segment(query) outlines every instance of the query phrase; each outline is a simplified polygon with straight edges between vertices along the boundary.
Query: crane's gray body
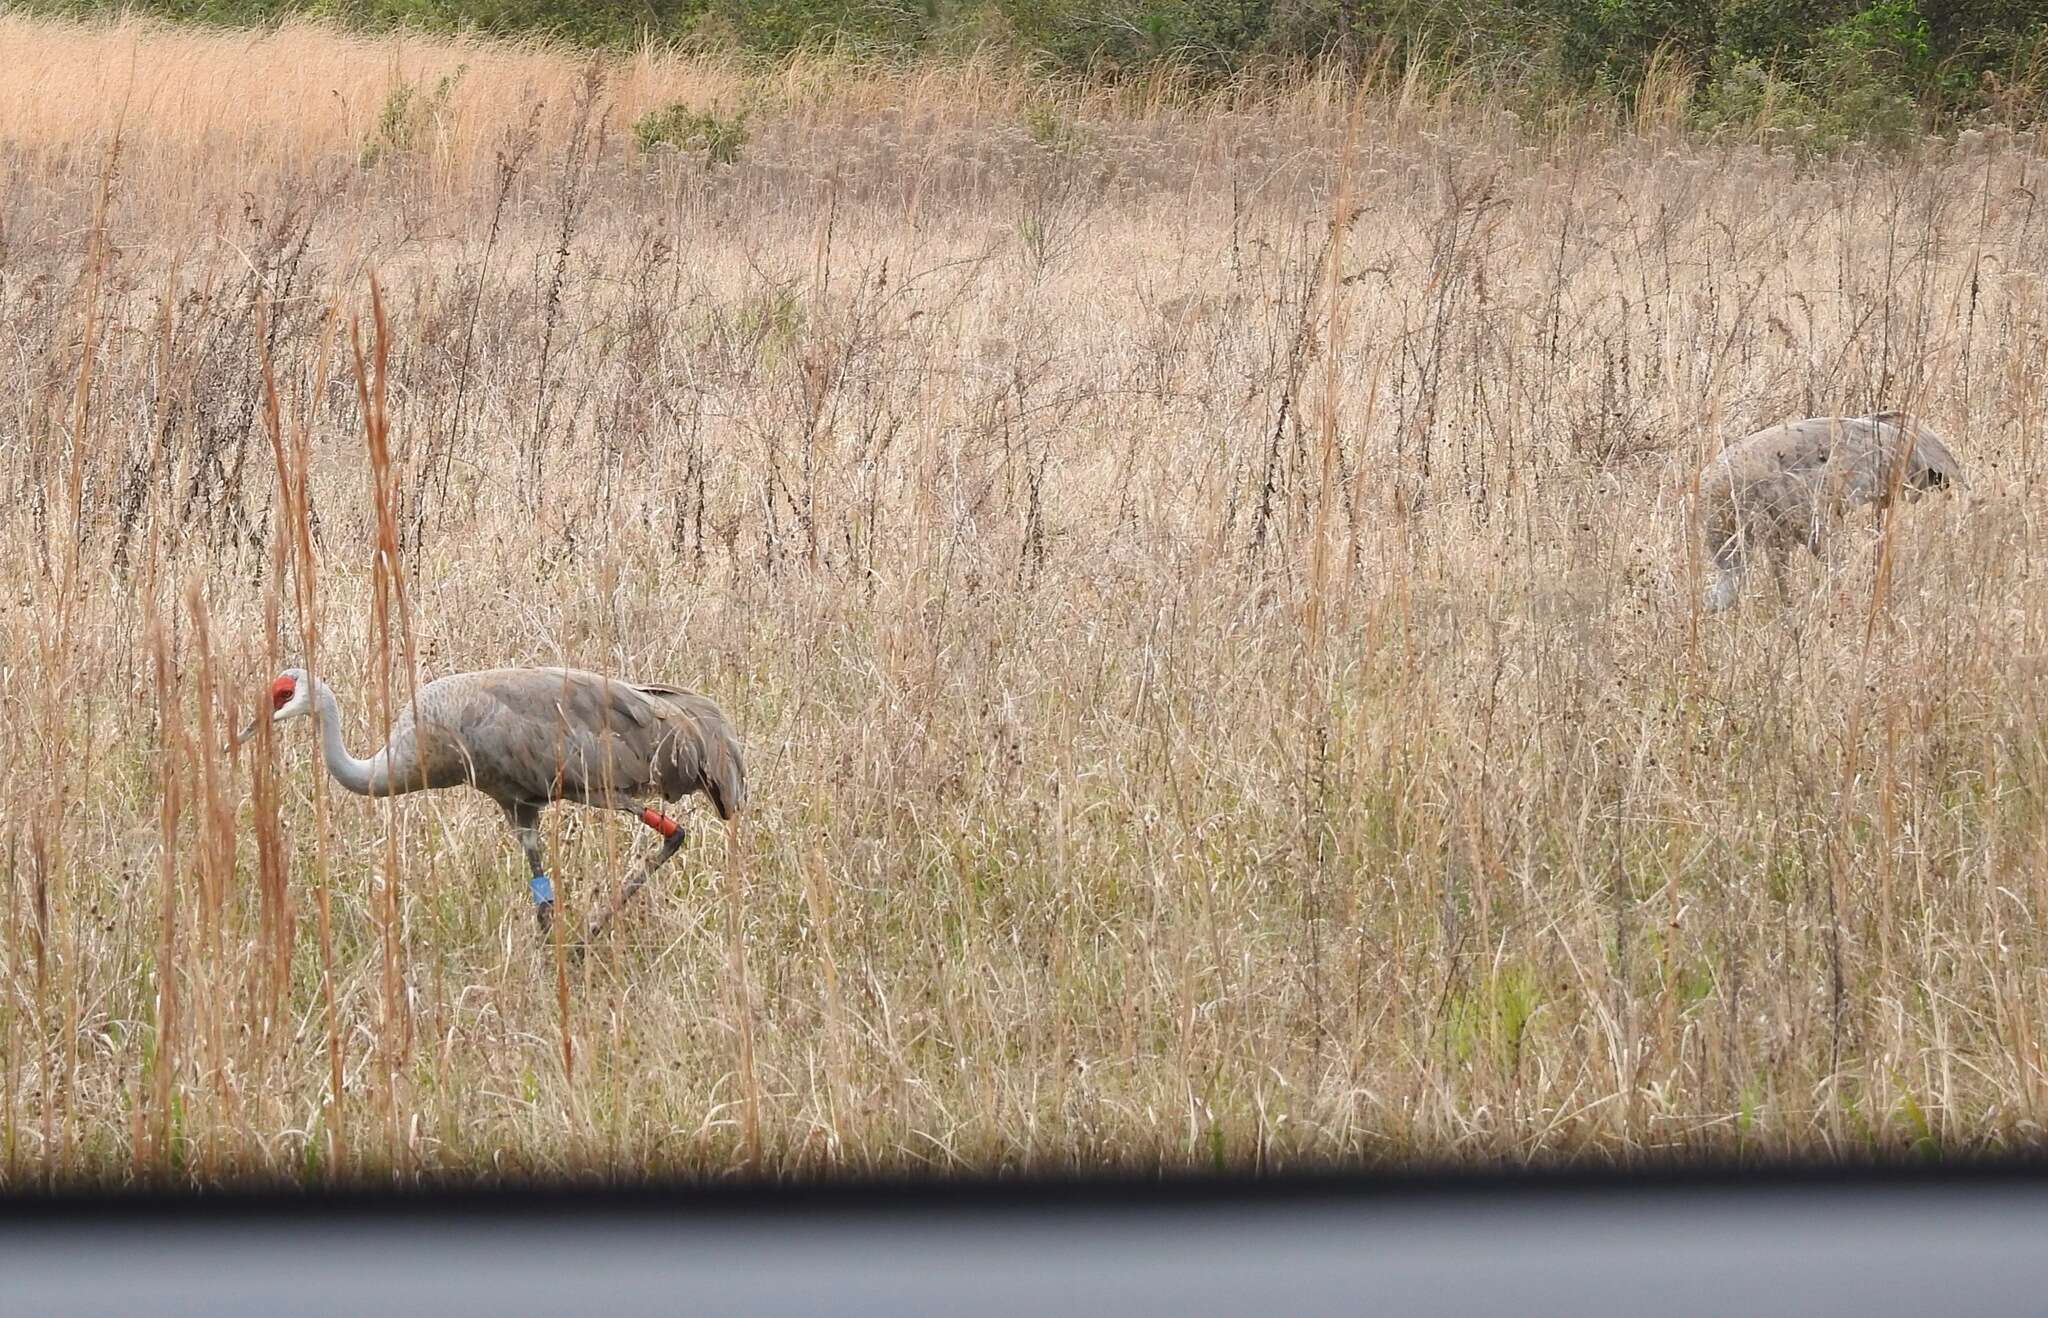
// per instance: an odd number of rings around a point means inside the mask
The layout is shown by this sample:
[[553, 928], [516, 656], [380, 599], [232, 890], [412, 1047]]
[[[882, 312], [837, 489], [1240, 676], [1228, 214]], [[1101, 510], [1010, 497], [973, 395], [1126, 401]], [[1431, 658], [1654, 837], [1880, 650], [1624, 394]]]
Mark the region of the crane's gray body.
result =
[[701, 791], [725, 820], [733, 817], [746, 800], [743, 765], [736, 737], [719, 707], [701, 695], [674, 687], [632, 682], [568, 668], [505, 668], [450, 675], [424, 685], [394, 721], [387, 746], [371, 759], [368, 796], [469, 784], [508, 808], [567, 800], [602, 806], [654, 795], [671, 802]]
[[1700, 521], [1714, 575], [1706, 600], [1709, 610], [1723, 610], [1735, 601], [1751, 553], [1761, 551], [1780, 572], [1791, 549], [1801, 544], [1818, 555], [1831, 525], [1851, 506], [1888, 501], [1896, 474], [1900, 487], [1910, 493], [1963, 483], [1962, 466], [1934, 431], [1898, 412], [1885, 412], [1863, 417], [1815, 417], [1763, 429], [1731, 444], [1706, 465], [1699, 477]]

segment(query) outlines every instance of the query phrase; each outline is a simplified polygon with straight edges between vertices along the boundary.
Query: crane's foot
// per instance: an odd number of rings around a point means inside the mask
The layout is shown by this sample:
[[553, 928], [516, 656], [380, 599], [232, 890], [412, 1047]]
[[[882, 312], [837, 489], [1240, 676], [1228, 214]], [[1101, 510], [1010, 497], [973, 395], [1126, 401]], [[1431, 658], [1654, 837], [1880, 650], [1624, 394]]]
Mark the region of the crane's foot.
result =
[[555, 908], [554, 895], [551, 882], [546, 874], [535, 874], [530, 882], [530, 889], [535, 903], [534, 910], [540, 933], [544, 939], [551, 929]]
[[676, 854], [686, 840], [686, 829], [654, 810], [643, 812], [660, 820], [660, 825], [647, 821], [663, 833], [664, 840], [660, 848], [645, 861], [622, 885], [609, 904], [590, 921], [585, 934], [586, 942], [595, 941], [604, 931], [621, 908], [651, 877], [658, 869]]

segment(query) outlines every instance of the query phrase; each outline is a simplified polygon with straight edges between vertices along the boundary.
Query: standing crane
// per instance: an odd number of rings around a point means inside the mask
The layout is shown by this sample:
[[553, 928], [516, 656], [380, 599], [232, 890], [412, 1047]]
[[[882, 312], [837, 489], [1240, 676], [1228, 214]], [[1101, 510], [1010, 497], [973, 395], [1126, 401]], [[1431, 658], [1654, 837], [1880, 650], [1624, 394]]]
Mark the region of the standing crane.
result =
[[[601, 932], [621, 907], [684, 844], [684, 826], [642, 800], [652, 795], [670, 803], [698, 791], [707, 797], [722, 820], [732, 820], [748, 796], [740, 744], [723, 712], [708, 698], [680, 688], [615, 680], [584, 670], [551, 667], [494, 669], [443, 676], [418, 689], [411, 706], [398, 713], [386, 745], [366, 760], [353, 757], [342, 741], [338, 703], [330, 687], [301, 668], [287, 669], [270, 683], [273, 723], [311, 714], [319, 725], [324, 759], [331, 776], [351, 793], [374, 798], [469, 784], [501, 807], [528, 862], [536, 916], [544, 936], [553, 921], [554, 893], [543, 859], [538, 823], [541, 810], [554, 801], [572, 801], [629, 814], [662, 836], [661, 846], [628, 879], [588, 927], [589, 938]], [[253, 721], [237, 743], [254, 733]]]
[[1728, 445], [1700, 471], [1698, 482], [1700, 524], [1715, 574], [1704, 603], [1713, 612], [1734, 604], [1752, 555], [1763, 553], [1782, 589], [1787, 556], [1800, 544], [1817, 556], [1847, 509], [1864, 503], [1888, 507], [1895, 493], [1915, 498], [1922, 491], [1962, 486], [1964, 479], [1961, 464], [1932, 429], [1899, 411], [1884, 411], [1861, 417], [1813, 417], [1767, 428]]

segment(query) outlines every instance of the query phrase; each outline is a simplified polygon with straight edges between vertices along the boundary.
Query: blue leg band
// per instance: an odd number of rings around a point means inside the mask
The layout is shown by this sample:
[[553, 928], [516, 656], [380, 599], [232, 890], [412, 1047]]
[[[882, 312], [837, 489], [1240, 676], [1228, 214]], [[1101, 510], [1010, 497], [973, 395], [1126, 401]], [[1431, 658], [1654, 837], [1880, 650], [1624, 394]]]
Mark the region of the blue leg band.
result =
[[545, 873], [534, 874], [530, 882], [530, 887], [535, 904], [548, 904], [554, 900], [554, 893], [550, 879]]

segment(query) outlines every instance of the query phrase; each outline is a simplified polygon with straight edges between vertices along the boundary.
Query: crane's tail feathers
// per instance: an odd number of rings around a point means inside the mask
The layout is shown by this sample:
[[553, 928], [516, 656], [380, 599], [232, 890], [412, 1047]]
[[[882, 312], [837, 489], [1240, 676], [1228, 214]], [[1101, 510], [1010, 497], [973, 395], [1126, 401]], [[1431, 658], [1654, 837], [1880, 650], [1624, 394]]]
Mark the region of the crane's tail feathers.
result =
[[739, 756], [739, 741], [723, 720], [705, 727], [705, 793], [719, 812], [719, 819], [730, 819], [748, 805], [748, 769]]
[[1968, 487], [1961, 464], [1937, 433], [1914, 415], [1899, 410], [1888, 410], [1871, 414], [1870, 420], [1890, 425], [1911, 443], [1908, 475], [1913, 484], [1928, 488], [1947, 486]]
[[711, 802], [722, 820], [730, 821], [746, 806], [748, 795], [741, 743], [721, 709], [710, 699], [686, 689], [658, 684], [636, 684], [636, 689], [671, 705], [685, 714], [694, 726], [698, 753], [697, 781], [677, 784], [673, 798], [700, 789]]

